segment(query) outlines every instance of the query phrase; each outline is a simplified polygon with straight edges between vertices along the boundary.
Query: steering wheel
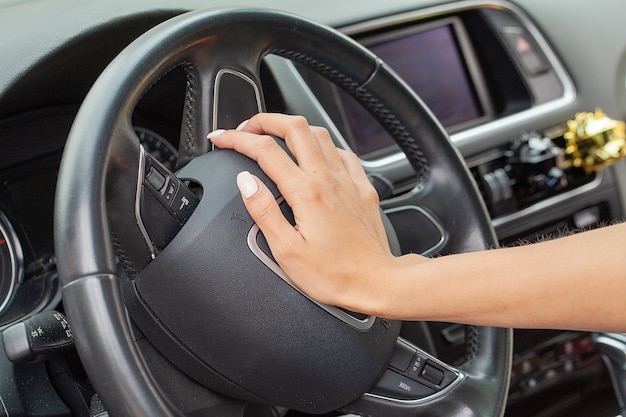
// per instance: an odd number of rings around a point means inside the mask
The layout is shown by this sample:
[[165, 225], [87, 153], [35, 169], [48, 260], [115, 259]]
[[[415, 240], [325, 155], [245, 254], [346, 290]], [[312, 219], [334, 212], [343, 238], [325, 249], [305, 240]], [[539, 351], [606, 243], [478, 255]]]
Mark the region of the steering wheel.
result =
[[[263, 237], [246, 212], [234, 181], [236, 173], [246, 169], [271, 184], [254, 161], [227, 149], [210, 151], [206, 134], [218, 127], [229, 128], [265, 108], [260, 71], [261, 62], [269, 53], [290, 59], [319, 73], [356, 98], [393, 136], [415, 169], [418, 183], [411, 192], [383, 203], [386, 212], [415, 213], [441, 233], [438, 253], [452, 253], [485, 249], [497, 245], [490, 222], [470, 174], [439, 123], [420, 100], [383, 62], [364, 48], [331, 28], [280, 12], [257, 10], [190, 11], [151, 29], [125, 49], [100, 76], [83, 103], [69, 135], [58, 178], [55, 212], [55, 244], [66, 312], [74, 330], [78, 351], [94, 387], [113, 416], [242, 415], [234, 404], [271, 404], [317, 414], [339, 409], [375, 416], [502, 416], [507, 393], [511, 355], [511, 331], [502, 328], [468, 327], [466, 362], [454, 368], [398, 337], [400, 322], [360, 315], [314, 302], [296, 290], [274, 261]], [[143, 94], [167, 72], [179, 66], [185, 69], [187, 80], [178, 172], [174, 175], [143, 151], [131, 125], [131, 114]], [[200, 390], [189, 396], [181, 386]], [[286, 217], [291, 210], [283, 204]]]

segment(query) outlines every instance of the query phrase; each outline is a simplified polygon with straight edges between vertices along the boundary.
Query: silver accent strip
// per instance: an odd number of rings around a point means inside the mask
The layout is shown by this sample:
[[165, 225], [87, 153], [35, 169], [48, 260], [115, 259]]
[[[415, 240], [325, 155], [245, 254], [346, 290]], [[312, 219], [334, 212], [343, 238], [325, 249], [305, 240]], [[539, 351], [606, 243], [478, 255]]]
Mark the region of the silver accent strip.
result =
[[145, 165], [146, 153], [144, 148], [140, 144], [139, 163], [139, 170], [137, 180], [135, 203], [135, 217], [138, 225], [140, 229], [142, 235], [149, 249], [152, 260], [156, 258], [156, 251], [154, 246], [146, 229], [141, 216], [140, 205], [142, 189], [142, 186], [144, 178]]
[[595, 344], [601, 344], [606, 345], [611, 347], [617, 351], [620, 357], [619, 358], [623, 364], [622, 370], [626, 370], [626, 336], [623, 334], [613, 333], [603, 334], [601, 333], [595, 340]]
[[441, 235], [441, 239], [431, 248], [421, 253], [422, 256], [428, 256], [433, 254], [443, 247], [447, 239], [447, 235], [443, 227], [439, 223], [429, 212], [418, 206], [412, 205], [407, 205], [391, 208], [392, 209], [383, 210], [385, 214], [394, 213], [409, 210], [413, 210], [417, 211], [427, 218], [435, 227]]
[[412, 405], [425, 403], [444, 395], [462, 382], [466, 378], [465, 374], [434, 357], [425, 352], [407, 340], [399, 336], [398, 341], [406, 344], [417, 350], [418, 354], [425, 356], [428, 360], [433, 362], [439, 366], [456, 374], [457, 378], [448, 385], [448, 386], [432, 395], [420, 399], [412, 400], [408, 400], [398, 399], [377, 394], [365, 393], [363, 396], [404, 404]]
[[5, 298], [0, 301], [0, 313], [2, 313], [9, 303], [15, 291], [17, 283], [22, 281], [24, 273], [24, 262], [22, 249], [18, 237], [5, 214], [0, 211], [0, 230], [5, 238], [10, 258], [12, 273], [10, 280], [9, 289]]
[[541, 210], [546, 209], [564, 202], [596, 189], [601, 185], [604, 175], [603, 171], [599, 171], [592, 182], [582, 185], [574, 189], [559, 195], [546, 199], [508, 215], [492, 219], [492, 225], [497, 228], [511, 222], [522, 219]]
[[215, 84], [213, 102], [213, 111], [212, 130], [215, 130], [219, 128], [217, 125], [218, 104], [218, 100], [220, 88], [220, 82], [223, 75], [228, 74], [236, 76], [242, 79], [250, 84], [253, 88], [255, 96], [258, 112], [262, 112], [263, 108], [259, 89], [257, 85], [254, 80], [241, 72], [230, 69], [221, 69], [217, 74], [215, 80]]
[[[261, 249], [257, 242], [257, 236], [261, 231], [258, 225], [255, 223], [250, 230], [247, 236], [247, 245], [254, 255], [278, 276], [295, 289], [327, 312], [351, 326], [359, 330], [364, 331], [369, 330], [374, 324], [376, 320], [376, 316], [369, 316], [364, 319], [359, 319], [334, 306], [329, 305], [317, 302], [299, 289], [295, 285], [280, 266]], [[279, 205], [285, 200], [281, 196], [277, 201]]]
[[[458, 146], [504, 129], [513, 127], [529, 120], [563, 108], [575, 101], [576, 91], [573, 83], [560, 61], [541, 33], [535, 26], [522, 9], [512, 3], [502, 0], [465, 0], [457, 2], [372, 20], [367, 22], [348, 26], [339, 29], [347, 35], [355, 36], [362, 32], [385, 28], [392, 25], [400, 24], [438, 16], [452, 12], [483, 8], [505, 9], [515, 14], [537, 43], [553, 68], [556, 75], [563, 85], [563, 95], [559, 98], [549, 102], [534, 106], [527, 110], [486, 123], [482, 125], [467, 129], [450, 135], [450, 140]], [[364, 167], [374, 169], [388, 166], [403, 161], [407, 161], [406, 157], [402, 152], [398, 152], [375, 160], [362, 161]]]
[[0, 398], [0, 406], [4, 412], [4, 414], [8, 417], [10, 417], [9, 413], [1, 397]]

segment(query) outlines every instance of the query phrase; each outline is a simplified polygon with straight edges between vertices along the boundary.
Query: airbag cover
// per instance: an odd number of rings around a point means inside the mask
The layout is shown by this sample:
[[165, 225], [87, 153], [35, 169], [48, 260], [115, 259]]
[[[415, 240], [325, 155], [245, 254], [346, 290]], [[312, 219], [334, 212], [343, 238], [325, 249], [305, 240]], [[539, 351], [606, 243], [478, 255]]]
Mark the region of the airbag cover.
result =
[[[134, 279], [135, 293], [151, 319], [147, 321], [149, 329], [142, 329], [155, 345], [175, 364], [201, 382], [226, 394], [249, 400], [264, 401], [307, 412], [322, 413], [336, 409], [354, 400], [371, 387], [385, 367], [391, 355], [400, 327], [399, 323], [377, 318], [372, 327], [366, 330], [356, 328], [330, 314], [284, 281], [253, 254], [247, 244], [247, 236], [254, 224], [247, 212], [235, 184], [236, 174], [245, 169], [260, 177], [278, 197], [277, 189], [253, 161], [233, 151], [218, 150], [192, 160], [177, 176], [198, 182], [203, 187], [203, 196], [197, 209], [173, 241]], [[174, 342], [179, 348], [175, 353], [170, 348]], [[220, 377], [229, 383], [216, 383]], [[138, 320], [145, 328], [147, 320]]]

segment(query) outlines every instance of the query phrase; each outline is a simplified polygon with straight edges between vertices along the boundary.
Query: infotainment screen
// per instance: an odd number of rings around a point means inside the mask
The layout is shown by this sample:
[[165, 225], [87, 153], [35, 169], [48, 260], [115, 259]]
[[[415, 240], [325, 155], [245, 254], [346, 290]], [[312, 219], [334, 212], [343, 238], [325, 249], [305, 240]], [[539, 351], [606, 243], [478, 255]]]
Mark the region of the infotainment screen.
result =
[[[467, 125], [484, 117], [486, 113], [485, 104], [477, 92], [477, 79], [472, 72], [470, 55], [461, 41], [462, 25], [459, 19], [447, 18], [402, 31], [396, 31], [385, 35], [359, 40], [396, 71], [418, 94], [444, 126], [451, 131]], [[341, 91], [340, 95], [350, 130], [353, 150], [363, 157], [376, 156], [382, 150], [395, 143], [367, 112], [346, 94]]]

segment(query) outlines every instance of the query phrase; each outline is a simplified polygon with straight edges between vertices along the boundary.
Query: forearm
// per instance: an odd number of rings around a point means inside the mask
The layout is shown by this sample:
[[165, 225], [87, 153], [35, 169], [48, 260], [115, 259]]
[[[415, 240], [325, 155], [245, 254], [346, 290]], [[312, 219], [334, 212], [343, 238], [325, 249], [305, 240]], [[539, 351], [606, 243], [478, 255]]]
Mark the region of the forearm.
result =
[[413, 255], [397, 258], [388, 278], [394, 282], [381, 283], [380, 293], [387, 294], [371, 304], [379, 313], [391, 318], [446, 321], [496, 326], [528, 328], [562, 328], [594, 330], [626, 331], [626, 223], [551, 241], [512, 248], [447, 256], [434, 259], [426, 259]]

